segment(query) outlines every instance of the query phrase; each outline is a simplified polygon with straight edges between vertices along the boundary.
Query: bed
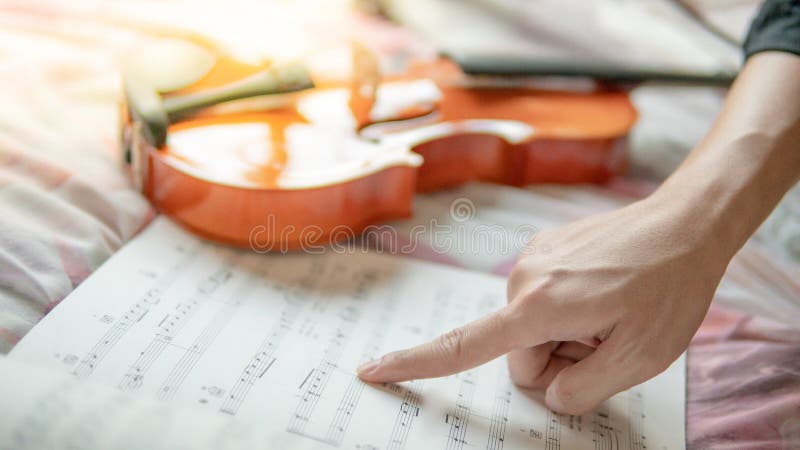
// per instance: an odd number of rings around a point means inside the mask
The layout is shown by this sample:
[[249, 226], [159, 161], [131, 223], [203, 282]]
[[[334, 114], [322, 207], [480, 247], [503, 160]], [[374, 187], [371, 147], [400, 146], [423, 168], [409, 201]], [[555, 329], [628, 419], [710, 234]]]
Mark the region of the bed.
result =
[[[287, 52], [287, 41], [301, 49], [321, 39], [334, 42], [368, 35], [372, 44], [383, 51], [430, 55], [433, 49], [406, 31], [374, 18], [345, 11], [344, 1], [299, 1], [294, 9], [285, 2], [193, 2], [191, 9], [180, 1], [86, 1], [71, 5], [53, 1], [0, 1], [0, 353], [7, 353], [32, 327], [121, 246], [152, 220], [156, 213], [131, 185], [118, 150], [117, 127], [120, 89], [119, 68], [131, 46], [162, 33], [169, 23], [208, 34], [251, 52], [259, 42], [259, 51]], [[688, 449], [800, 448], [800, 189], [795, 188], [733, 261], [708, 315], [689, 348], [687, 423]], [[498, 223], [510, 229], [525, 223], [545, 228], [623, 205], [648, 194], [680, 161], [709, 126], [725, 93], [717, 88], [644, 85], [631, 94], [641, 117], [631, 137], [632, 164], [628, 175], [603, 186], [533, 186], [523, 190], [477, 183], [416, 199], [414, 219], [394, 224], [401, 231], [436, 218], [445, 222], [453, 200], [469, 197], [475, 207], [474, 223]], [[506, 274], [514, 263], [514, 254], [472, 252], [444, 254], [422, 246], [413, 256], [477, 270]], [[705, 1], [693, 2], [699, 10], [715, 20], [725, 21], [741, 7], [752, 8], [752, 2]], [[296, 12], [305, 8], [316, 12], [308, 16]], [[229, 33], [232, 26], [248, 32]]]

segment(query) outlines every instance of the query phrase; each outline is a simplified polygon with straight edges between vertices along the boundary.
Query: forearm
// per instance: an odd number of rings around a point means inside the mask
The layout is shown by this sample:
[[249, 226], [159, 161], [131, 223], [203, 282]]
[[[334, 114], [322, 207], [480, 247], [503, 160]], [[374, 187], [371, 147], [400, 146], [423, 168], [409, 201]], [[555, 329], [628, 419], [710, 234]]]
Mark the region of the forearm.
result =
[[673, 212], [684, 219], [684, 224], [693, 227], [694, 235], [703, 240], [713, 239], [716, 250], [731, 256], [738, 250], [769, 214], [783, 196], [800, 178], [800, 57], [788, 53], [764, 52], [750, 58], [731, 90], [720, 114], [711, 130], [681, 166], [651, 198], [668, 214]]

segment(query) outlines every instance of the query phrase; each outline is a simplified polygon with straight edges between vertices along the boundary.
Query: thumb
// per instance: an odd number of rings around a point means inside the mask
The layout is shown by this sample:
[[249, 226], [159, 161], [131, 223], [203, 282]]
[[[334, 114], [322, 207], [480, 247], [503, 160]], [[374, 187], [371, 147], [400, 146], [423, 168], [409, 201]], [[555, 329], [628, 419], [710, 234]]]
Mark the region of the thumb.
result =
[[396, 382], [414, 379], [444, 376], [459, 372], [479, 365], [522, 346], [522, 327], [519, 320], [515, 318], [511, 307], [507, 306], [491, 314], [464, 326], [453, 330], [427, 343], [408, 349], [390, 353], [377, 360], [371, 361], [359, 367], [358, 374], [361, 379], [370, 382]]

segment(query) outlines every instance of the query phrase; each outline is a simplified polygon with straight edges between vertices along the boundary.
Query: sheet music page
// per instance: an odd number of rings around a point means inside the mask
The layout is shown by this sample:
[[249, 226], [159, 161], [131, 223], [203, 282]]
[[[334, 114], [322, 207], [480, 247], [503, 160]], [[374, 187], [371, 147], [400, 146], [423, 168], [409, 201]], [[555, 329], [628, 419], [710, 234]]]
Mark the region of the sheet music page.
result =
[[255, 429], [258, 442], [267, 442], [270, 448], [426, 449], [430, 448], [545, 449], [684, 449], [685, 363], [683, 356], [659, 377], [610, 399], [593, 412], [582, 416], [559, 416], [543, 406], [541, 394], [518, 389], [510, 383], [504, 358], [450, 377], [384, 386], [363, 384], [354, 374], [358, 364], [392, 350], [417, 344], [504, 305], [505, 283], [504, 278], [360, 250], [344, 253], [261, 254], [230, 249], [198, 240], [166, 219], [161, 217], [107, 262], [36, 326], [12, 351], [9, 358], [35, 366], [44, 367], [162, 404], [169, 402], [211, 415], [235, 419], [235, 423]]
[[0, 427], [0, 449], [7, 450], [172, 450], [209, 449], [219, 450], [234, 449], [270, 449], [269, 445], [257, 434], [255, 427], [242, 424], [235, 419], [196, 409], [193, 405], [160, 402], [152, 398], [138, 397], [101, 384], [76, 379], [64, 373], [27, 365], [0, 355], [0, 397], [2, 404]]

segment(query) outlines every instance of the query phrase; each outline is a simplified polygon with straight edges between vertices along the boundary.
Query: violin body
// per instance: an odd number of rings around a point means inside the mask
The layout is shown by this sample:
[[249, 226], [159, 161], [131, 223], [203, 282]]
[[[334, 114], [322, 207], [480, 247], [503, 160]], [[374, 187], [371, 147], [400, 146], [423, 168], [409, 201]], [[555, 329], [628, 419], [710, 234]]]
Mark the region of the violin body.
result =
[[450, 89], [445, 90], [438, 123], [451, 125], [451, 129], [442, 134], [423, 138], [411, 143], [412, 151], [422, 156], [424, 162], [418, 171], [417, 192], [427, 192], [459, 185], [469, 181], [482, 181], [518, 186], [536, 183], [597, 183], [607, 181], [625, 168], [627, 134], [635, 119], [635, 113], [626, 94], [617, 92], [582, 94], [540, 91], [529, 89]]
[[253, 112], [209, 110], [170, 126], [166, 146], [156, 149], [141, 137], [136, 121], [126, 121], [127, 146], [133, 154], [133, 175], [142, 191], [159, 211], [196, 233], [216, 241], [260, 251], [286, 251], [317, 246], [352, 238], [374, 224], [410, 216], [414, 193], [443, 189], [476, 180], [519, 186], [542, 182], [565, 183], [602, 182], [623, 171], [626, 160], [625, 141], [637, 115], [626, 93], [617, 91], [567, 92], [524, 87], [504, 88], [462, 86], [458, 69], [445, 60], [409, 72], [380, 84], [372, 107], [359, 106], [353, 86], [320, 85], [263, 110]]
[[393, 167], [347, 182], [299, 190], [287, 189], [248, 189], [224, 184], [207, 182], [178, 169], [161, 156], [158, 150], [153, 148], [139, 148], [145, 155], [142, 190], [158, 211], [168, 216], [194, 233], [215, 241], [261, 252], [307, 249], [333, 242], [343, 241], [361, 234], [369, 225], [411, 216], [411, 200], [415, 192], [416, 171], [415, 167], [401, 166]]
[[[170, 131], [178, 142], [176, 148], [185, 149], [191, 156], [192, 150], [202, 147], [212, 151], [206, 158], [189, 158], [174, 150], [153, 148], [145, 139], [134, 138], [132, 142], [134, 176], [138, 181], [141, 190], [159, 212], [163, 213], [193, 232], [211, 240], [263, 252], [305, 249], [352, 238], [360, 234], [370, 225], [410, 216], [420, 157], [402, 148], [398, 151], [370, 145], [365, 150], [383, 152], [383, 161], [349, 154], [358, 171], [349, 166], [342, 174], [323, 170], [305, 180], [303, 169], [298, 170], [301, 176], [283, 186], [277, 181], [283, 171], [269, 160], [264, 164], [246, 160], [246, 156], [236, 154], [237, 145], [247, 146], [251, 136], [242, 136], [236, 126], [266, 127], [274, 124], [275, 116], [241, 114], [228, 116], [223, 120], [212, 118], [180, 124]], [[217, 145], [189, 140], [188, 149], [180, 143], [181, 131], [204, 133], [213, 126], [223, 127], [231, 125], [226, 141]], [[313, 145], [303, 135], [296, 147], [313, 149], [336, 142], [343, 147], [357, 144], [336, 134], [324, 133], [314, 139], [315, 130], [311, 129]], [[224, 171], [216, 164], [224, 159], [240, 162], [243, 158], [250, 171], [235, 166], [232, 171]], [[267, 143], [270, 138], [257, 136], [255, 140]], [[255, 151], [264, 150], [261, 146], [255, 145]]]

